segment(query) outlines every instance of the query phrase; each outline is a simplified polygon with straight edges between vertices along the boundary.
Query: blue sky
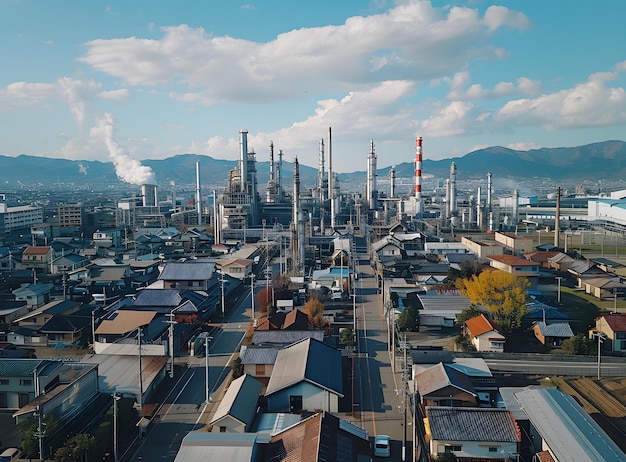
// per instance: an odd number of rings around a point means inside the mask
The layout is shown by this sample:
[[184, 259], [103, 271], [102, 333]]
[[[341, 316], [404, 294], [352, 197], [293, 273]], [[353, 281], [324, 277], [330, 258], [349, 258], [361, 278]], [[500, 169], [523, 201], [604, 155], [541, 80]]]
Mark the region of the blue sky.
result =
[[285, 160], [317, 167], [319, 140], [333, 131], [333, 167], [339, 172], [365, 171], [370, 138], [375, 142], [379, 168], [415, 160], [415, 137], [423, 136], [423, 159], [442, 159], [461, 156], [482, 147], [497, 145], [526, 150], [541, 147], [575, 146], [612, 139], [622, 139], [626, 118], [626, 59], [625, 2], [519, 1], [393, 1], [319, 0], [304, 3], [291, 0], [165, 2], [161, 1], [0, 0], [0, 155], [15, 156], [21, 154], [82, 160], [114, 161], [128, 171], [138, 169], [140, 160], [164, 158], [183, 153], [197, 153], [223, 159], [238, 158], [238, 130], [246, 128], [259, 161], [269, 160], [269, 141], [284, 152]]

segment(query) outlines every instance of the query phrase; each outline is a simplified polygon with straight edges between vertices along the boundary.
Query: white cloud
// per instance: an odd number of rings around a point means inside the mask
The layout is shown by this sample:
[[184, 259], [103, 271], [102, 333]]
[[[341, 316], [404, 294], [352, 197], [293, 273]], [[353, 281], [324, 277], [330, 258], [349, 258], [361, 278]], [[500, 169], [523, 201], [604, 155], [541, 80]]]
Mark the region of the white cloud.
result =
[[130, 94], [129, 89], [116, 89], [118, 90], [103, 91], [97, 94], [98, 98], [107, 100], [122, 101], [127, 100]]
[[472, 103], [460, 101], [453, 101], [440, 109], [437, 113], [420, 123], [421, 128], [424, 136], [436, 138], [466, 134], [469, 131], [474, 131], [475, 118], [474, 111], [475, 107]]
[[362, 85], [391, 80], [423, 80], [445, 75], [463, 68], [470, 57], [498, 57], [499, 51], [485, 44], [491, 32], [503, 26], [525, 28], [528, 22], [524, 15], [501, 7], [495, 10], [489, 9], [482, 19], [476, 9], [453, 7], [448, 11], [431, 7], [430, 2], [413, 2], [392, 8], [383, 14], [350, 17], [341, 25], [299, 29], [284, 33], [267, 43], [257, 43], [225, 36], [213, 36], [202, 29], [183, 25], [162, 28], [163, 36], [160, 40], [141, 39], [136, 37], [91, 41], [86, 44], [88, 52], [80, 59], [97, 70], [123, 80], [128, 85], [144, 86], [173, 85], [171, 97], [189, 103], [210, 105], [226, 102], [258, 102], [292, 98], [306, 91], [321, 91], [352, 90]]
[[475, 100], [499, 98], [525, 95], [530, 96], [534, 96], [538, 94], [541, 88], [541, 83], [524, 77], [517, 78], [516, 83], [508, 82], [499, 82], [491, 89], [486, 88], [479, 84], [474, 84], [467, 86], [470, 80], [469, 71], [456, 72], [452, 78], [447, 78], [441, 79], [450, 86], [450, 90], [446, 98], [452, 100]]
[[543, 95], [534, 99], [524, 99], [509, 101], [492, 117], [496, 123], [531, 125], [539, 125], [548, 130], [614, 125], [626, 123], [626, 96], [622, 87], [611, 87], [607, 84], [616, 79], [618, 74], [610, 72], [592, 74], [586, 82], [577, 85], [573, 88]]

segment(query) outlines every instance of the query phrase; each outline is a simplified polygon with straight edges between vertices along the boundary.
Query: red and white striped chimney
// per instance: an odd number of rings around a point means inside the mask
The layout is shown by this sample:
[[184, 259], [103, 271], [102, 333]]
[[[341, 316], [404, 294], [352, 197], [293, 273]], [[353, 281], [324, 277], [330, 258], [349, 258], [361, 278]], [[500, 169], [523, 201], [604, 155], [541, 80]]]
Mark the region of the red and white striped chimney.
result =
[[415, 193], [416, 201], [421, 201], [422, 181], [422, 137], [416, 138], [416, 148], [415, 171]]

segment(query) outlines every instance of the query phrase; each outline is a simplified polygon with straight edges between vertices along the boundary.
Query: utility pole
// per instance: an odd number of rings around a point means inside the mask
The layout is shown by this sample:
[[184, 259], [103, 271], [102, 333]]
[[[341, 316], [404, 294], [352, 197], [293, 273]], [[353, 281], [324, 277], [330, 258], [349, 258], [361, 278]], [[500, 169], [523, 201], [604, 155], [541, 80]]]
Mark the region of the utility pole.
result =
[[38, 420], [38, 425], [37, 430], [34, 434], [35, 437], [38, 438], [39, 454], [39, 460], [44, 462], [43, 441], [46, 431], [44, 427], [46, 424], [42, 422], [42, 410], [39, 405], [36, 408], [36, 413]]
[[205, 339], [205, 360], [206, 378], [205, 376], [206, 382], [206, 392], [205, 401], [208, 405], [210, 401], [210, 397], [209, 362], [209, 343], [212, 339], [212, 337], [208, 336]]
[[169, 338], [170, 360], [170, 366], [169, 377], [172, 378], [174, 377], [174, 355], [175, 357], [174, 348], [174, 324], [176, 323], [174, 320], [174, 312], [176, 308], [175, 308], [170, 311], [169, 317], [170, 315], [170, 320], [168, 321], [169, 325]]
[[142, 359], [142, 344], [141, 339], [142, 335], [142, 331], [141, 327], [138, 327], [138, 348], [139, 370], [139, 395], [138, 399], [139, 403], [139, 410], [140, 418], [143, 417], [143, 394]]
[[224, 271], [222, 268], [221, 277], [221, 304], [222, 318], [224, 318], [225, 314], [225, 301], [224, 282]]

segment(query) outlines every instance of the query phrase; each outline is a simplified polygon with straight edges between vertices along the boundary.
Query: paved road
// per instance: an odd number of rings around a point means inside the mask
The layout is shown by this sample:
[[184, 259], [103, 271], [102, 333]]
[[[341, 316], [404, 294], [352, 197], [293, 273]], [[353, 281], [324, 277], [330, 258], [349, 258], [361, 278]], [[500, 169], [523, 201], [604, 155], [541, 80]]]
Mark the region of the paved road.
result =
[[[402, 442], [405, 438], [404, 431], [402, 380], [400, 369], [392, 370], [390, 356], [388, 349], [388, 331], [386, 319], [383, 312], [381, 295], [378, 294], [376, 280], [368, 263], [362, 261], [358, 268], [360, 276], [357, 282], [357, 327], [359, 334], [358, 356], [355, 361], [356, 389], [357, 398], [355, 420], [358, 424], [368, 431], [369, 435], [386, 434], [392, 438], [392, 460], [402, 460]], [[410, 415], [407, 411], [406, 446], [405, 460], [411, 460], [411, 443], [412, 425]]]
[[174, 378], [175, 383], [150, 426], [147, 434], [127, 461], [154, 461], [173, 462], [183, 439], [189, 431], [198, 430], [208, 423], [217, 406], [230, 371], [230, 364], [234, 352], [238, 350], [250, 320], [250, 291], [248, 290], [236, 303], [231, 314], [227, 314], [227, 322], [214, 329], [209, 351], [209, 378], [210, 402], [206, 404], [206, 359], [193, 357], [176, 357], [177, 371], [183, 372]]

